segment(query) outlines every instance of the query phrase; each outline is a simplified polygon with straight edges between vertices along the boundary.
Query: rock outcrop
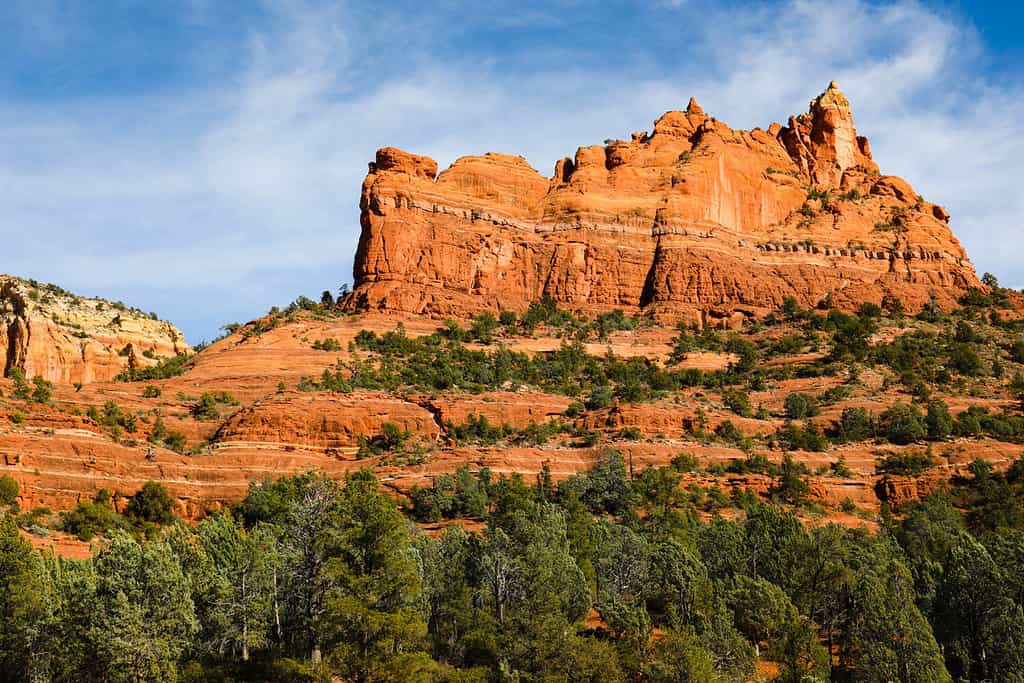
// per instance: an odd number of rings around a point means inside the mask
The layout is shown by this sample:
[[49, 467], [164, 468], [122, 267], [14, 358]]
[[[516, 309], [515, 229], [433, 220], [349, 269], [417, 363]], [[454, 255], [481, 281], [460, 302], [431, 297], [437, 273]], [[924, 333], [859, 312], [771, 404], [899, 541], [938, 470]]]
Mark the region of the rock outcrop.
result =
[[545, 295], [569, 307], [586, 310], [647, 309], [665, 316], [703, 320], [755, 316], [779, 306], [787, 295], [810, 307], [829, 297], [839, 306], [852, 307], [893, 294], [912, 311], [934, 297], [947, 304], [968, 288], [980, 286], [973, 267], [948, 225], [949, 215], [942, 207], [925, 202], [903, 179], [881, 175], [865, 138], [857, 136], [848, 100], [833, 82], [805, 113], [764, 130], [738, 131], [706, 114], [693, 99], [685, 111], [668, 112], [655, 122], [653, 132], [634, 133], [631, 140], [579, 148], [574, 157], [557, 162], [552, 179], [545, 179], [520, 157], [492, 153], [459, 159], [439, 176], [435, 160], [391, 148], [380, 149], [361, 190], [361, 237], [354, 267], [355, 289], [345, 304], [350, 308], [461, 316], [486, 310], [521, 309]]
[[0, 352], [4, 375], [17, 368], [30, 378], [38, 375], [52, 382], [65, 383], [107, 381], [126, 370], [155, 364], [160, 358], [191, 351], [180, 331], [170, 324], [121, 303], [78, 297], [56, 286], [38, 283], [0, 274]]

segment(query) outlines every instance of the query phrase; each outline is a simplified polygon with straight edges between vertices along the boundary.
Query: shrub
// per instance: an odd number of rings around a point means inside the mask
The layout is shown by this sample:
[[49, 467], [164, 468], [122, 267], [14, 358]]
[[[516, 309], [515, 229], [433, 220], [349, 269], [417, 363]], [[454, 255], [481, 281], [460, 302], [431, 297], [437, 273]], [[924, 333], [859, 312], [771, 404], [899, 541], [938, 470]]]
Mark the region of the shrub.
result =
[[730, 390], [723, 393], [723, 401], [728, 408], [737, 415], [744, 417], [751, 417], [752, 413], [752, 408], [750, 399], [748, 394], [741, 390]]
[[494, 333], [497, 329], [499, 325], [499, 321], [493, 314], [485, 312], [474, 318], [470, 327], [469, 333], [472, 338], [484, 344], [489, 344], [493, 342], [494, 338]]
[[840, 455], [836, 461], [830, 464], [830, 471], [834, 476], [842, 478], [848, 478], [852, 476], [851, 470], [847, 467], [844, 455]]
[[31, 396], [31, 400], [36, 403], [45, 404], [50, 402], [52, 394], [52, 383], [37, 375], [33, 379], [33, 388]]
[[101, 489], [92, 501], [81, 501], [72, 510], [61, 513], [59, 527], [62, 531], [76, 536], [82, 541], [87, 541], [93, 538], [96, 534], [105, 533], [113, 529], [127, 527], [127, 521], [115, 511], [111, 503], [109, 494], [105, 489]]
[[491, 424], [485, 415], [468, 414], [466, 424], [456, 426], [449, 420], [446, 431], [456, 444], [466, 444], [489, 445], [496, 443], [509, 434], [511, 430], [504, 426], [495, 426]]
[[191, 413], [194, 418], [198, 420], [209, 420], [216, 419], [220, 416], [217, 407], [217, 401], [213, 393], [208, 392], [204, 392], [199, 399], [191, 408]]
[[126, 516], [134, 520], [159, 524], [164, 524], [173, 521], [173, 501], [165, 487], [156, 481], [147, 481], [139, 491], [130, 498], [126, 510]]
[[802, 426], [787, 420], [783, 426], [776, 431], [776, 437], [783, 447], [789, 450], [797, 450], [821, 452], [828, 448], [828, 441], [819, 426], [809, 420]]
[[643, 439], [643, 432], [637, 427], [634, 426], [630, 427], [625, 427], [620, 430], [616, 437], [623, 440], [638, 441]]
[[927, 435], [927, 429], [919, 409], [915, 406], [898, 402], [880, 415], [880, 428], [890, 442], [900, 445], [908, 444], [923, 438]]
[[695, 455], [685, 453], [681, 453], [672, 459], [671, 465], [674, 470], [681, 473], [691, 472], [696, 471], [699, 467], [699, 462]]
[[935, 440], [941, 440], [947, 438], [953, 432], [954, 422], [946, 403], [940, 400], [932, 400], [928, 405], [925, 420], [928, 438]]
[[918, 452], [914, 453], [901, 453], [887, 455], [876, 467], [876, 471], [880, 473], [909, 476], [918, 476], [925, 470], [934, 466], [934, 459], [926, 452]]
[[1017, 363], [1024, 363], [1024, 338], [1021, 338], [1014, 341], [1010, 348], [1010, 354], [1011, 360]]
[[368, 439], [364, 436], [359, 436], [359, 448], [358, 457], [362, 458], [371, 455], [379, 455], [386, 452], [393, 452], [399, 450], [411, 436], [410, 432], [391, 422], [383, 422], [380, 433]]
[[115, 381], [148, 381], [171, 378], [184, 374], [189, 367], [190, 355], [186, 354], [179, 354], [173, 357], [164, 358], [152, 367], [127, 370], [115, 377]]
[[983, 367], [982, 360], [975, 347], [972, 343], [955, 343], [951, 349], [949, 355], [949, 364], [961, 374], [968, 376], [975, 376], [981, 374]]
[[795, 505], [803, 504], [807, 499], [810, 493], [810, 487], [807, 481], [803, 478], [808, 472], [806, 466], [795, 463], [790, 455], [786, 454], [781, 465], [779, 479], [772, 493], [774, 497], [777, 497], [788, 503]]
[[162, 390], [158, 387], [154, 385], [148, 385], [143, 389], [142, 396], [144, 398], [157, 398], [161, 396]]
[[14, 389], [12, 393], [13, 398], [21, 400], [28, 400], [31, 396], [31, 389], [29, 385], [26, 381], [22, 370], [18, 368], [11, 368], [8, 372], [8, 377], [12, 379], [14, 383]]
[[820, 411], [818, 399], [808, 394], [800, 392], [793, 392], [788, 395], [785, 401], [785, 413], [787, 418], [794, 419], [803, 419], [817, 415]]
[[742, 442], [744, 437], [741, 431], [730, 421], [726, 420], [716, 426], [714, 431], [717, 436], [728, 442], [735, 444]]
[[331, 352], [341, 351], [343, 347], [337, 339], [329, 337], [322, 340], [313, 341], [312, 348], [316, 350]]
[[3, 475], [0, 479], [0, 505], [10, 505], [15, 503], [20, 492], [20, 488], [18, 483], [14, 478], [9, 475]]

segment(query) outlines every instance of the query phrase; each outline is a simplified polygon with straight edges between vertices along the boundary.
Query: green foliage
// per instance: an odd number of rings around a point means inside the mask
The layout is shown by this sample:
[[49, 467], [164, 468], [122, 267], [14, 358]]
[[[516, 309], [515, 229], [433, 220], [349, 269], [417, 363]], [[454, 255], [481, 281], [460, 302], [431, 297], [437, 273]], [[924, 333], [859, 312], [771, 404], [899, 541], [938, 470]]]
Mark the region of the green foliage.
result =
[[729, 390], [724, 392], [722, 397], [725, 404], [733, 413], [743, 417], [751, 417], [753, 413], [751, 402], [749, 396], [746, 392], [739, 390]]
[[113, 400], [108, 400], [101, 409], [91, 405], [87, 412], [88, 417], [99, 425], [108, 428], [116, 438], [122, 430], [129, 433], [133, 433], [137, 430], [138, 422], [135, 415], [125, 411]]
[[484, 516], [488, 507], [490, 480], [490, 472], [485, 469], [475, 474], [466, 466], [461, 466], [454, 475], [447, 474], [435, 477], [430, 488], [414, 488], [411, 495], [412, 508], [411, 513], [415, 519], [425, 522], [435, 522], [442, 519], [461, 518], [479, 518]]
[[18, 482], [12, 477], [6, 474], [0, 477], [0, 505], [11, 505], [15, 503], [20, 492], [20, 488]]
[[53, 384], [36, 374], [31, 383], [27, 382], [21, 369], [15, 367], [8, 370], [8, 375], [14, 382], [13, 398], [43, 404], [49, 403], [52, 396]]
[[158, 387], [154, 385], [148, 385], [143, 389], [142, 396], [144, 398], [157, 398], [161, 396], [162, 390]]
[[1013, 362], [1018, 363], [1024, 363], [1024, 339], [1020, 338], [1014, 340], [1010, 348], [1010, 357]]
[[863, 408], [845, 408], [842, 413], [837, 431], [837, 438], [843, 442], [857, 442], [872, 438], [876, 432], [873, 420], [867, 410]]
[[128, 518], [141, 523], [166, 524], [174, 520], [173, 508], [174, 502], [165, 487], [158, 482], [147, 481], [139, 491], [130, 498], [125, 512]]
[[786, 453], [783, 459], [778, 480], [771, 494], [788, 503], [794, 505], [800, 505], [806, 502], [810, 493], [810, 486], [804, 478], [809, 473], [805, 465], [795, 463], [790, 454]]
[[92, 501], [81, 501], [72, 510], [61, 513], [60, 529], [79, 538], [83, 541], [88, 541], [98, 534], [105, 534], [112, 530], [128, 528], [129, 522], [114, 510], [109, 494], [106, 490], [101, 489]]
[[908, 476], [918, 476], [935, 465], [934, 459], [926, 452], [916, 452], [895, 453], [885, 456], [876, 466], [876, 471], [880, 473]]
[[788, 395], [785, 401], [784, 408], [786, 417], [790, 419], [803, 419], [815, 416], [820, 413], [819, 401], [815, 397], [805, 393], [799, 392], [793, 392]]
[[783, 447], [789, 450], [797, 450], [821, 452], [828, 448], [828, 441], [820, 426], [809, 420], [802, 425], [788, 420], [776, 432], [775, 437]]
[[928, 438], [934, 440], [942, 440], [947, 438], [952, 434], [954, 426], [954, 422], [946, 403], [940, 400], [934, 400], [929, 402], [925, 419]]
[[51, 619], [54, 602], [51, 583], [42, 559], [33, 549], [30, 543], [21, 537], [14, 517], [6, 514], [0, 524], [0, 677], [7, 681], [41, 680], [46, 673], [46, 658], [48, 646], [44, 629]]
[[197, 420], [214, 420], [219, 418], [219, 411], [216, 405], [219, 403], [218, 396], [210, 392], [204, 392], [196, 402], [192, 405], [190, 410], [193, 417]]
[[893, 444], [904, 445], [909, 444], [924, 438], [929, 432], [919, 409], [915, 405], [898, 402], [879, 416], [879, 429]]
[[187, 440], [185, 436], [182, 432], [175, 430], [168, 430], [160, 415], [157, 415], [147, 440], [151, 443], [163, 446], [178, 453], [184, 453], [187, 446]]
[[129, 369], [118, 375], [114, 381], [132, 382], [137, 381], [149, 381], [173, 378], [181, 375], [191, 368], [192, 355], [182, 353], [172, 357], [163, 358], [155, 365], [149, 367]]
[[404, 430], [397, 424], [390, 422], [384, 422], [381, 426], [380, 431], [377, 435], [367, 438], [360, 435], [358, 457], [368, 457], [400, 451], [412, 434], [408, 430]]
[[341, 351], [343, 348], [340, 342], [336, 338], [328, 337], [321, 340], [315, 340], [311, 346], [315, 350], [334, 352]]

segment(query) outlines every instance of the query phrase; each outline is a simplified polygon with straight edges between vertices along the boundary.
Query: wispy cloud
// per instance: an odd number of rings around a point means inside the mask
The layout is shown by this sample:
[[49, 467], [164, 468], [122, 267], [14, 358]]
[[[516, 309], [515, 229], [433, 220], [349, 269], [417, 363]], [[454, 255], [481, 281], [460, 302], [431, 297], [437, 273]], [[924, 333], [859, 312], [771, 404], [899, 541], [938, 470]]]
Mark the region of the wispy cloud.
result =
[[[665, 46], [632, 46], [628, 58], [598, 67], [577, 56], [556, 10], [516, 15], [553, 33], [541, 60], [534, 51], [511, 69], [505, 57], [515, 46], [466, 43], [472, 17], [457, 25], [458, 15], [395, 19], [398, 8], [381, 8], [378, 18], [344, 5], [280, 0], [266, 4], [267, 17], [242, 33], [240, 67], [224, 75], [219, 69], [199, 70], [206, 77], [143, 94], [42, 102], [9, 100], [0, 104], [0, 233], [5, 241], [0, 268], [154, 308], [182, 325], [192, 340], [211, 336], [221, 323], [247, 318], [303, 292], [312, 293], [349, 279], [358, 230], [358, 190], [376, 147], [394, 144], [436, 157], [443, 167], [461, 155], [496, 150], [523, 154], [542, 174], [577, 147], [645, 128], [664, 110], [681, 107], [693, 93], [707, 109], [735, 126], [763, 126], [806, 108], [807, 101], [835, 77], [853, 101], [859, 131], [869, 136], [882, 170], [906, 176], [930, 199], [951, 207], [955, 226], [980, 269], [995, 271], [1011, 284], [1024, 285], [1017, 225], [1024, 201], [1013, 186], [1024, 173], [1024, 101], [1019, 90], [988, 82], [970, 60], [983, 50], [971, 28], [911, 1], [887, 5], [847, 0], [824, 5], [800, 0], [728, 14], [686, 4], [670, 15], [656, 11], [646, 21], [677, 21], [693, 30], [696, 11], [707, 28], [667, 57], [653, 52]], [[191, 0], [187, 21], [203, 23], [214, 10], [202, 0]], [[413, 47], [402, 49], [404, 33], [414, 36]]]

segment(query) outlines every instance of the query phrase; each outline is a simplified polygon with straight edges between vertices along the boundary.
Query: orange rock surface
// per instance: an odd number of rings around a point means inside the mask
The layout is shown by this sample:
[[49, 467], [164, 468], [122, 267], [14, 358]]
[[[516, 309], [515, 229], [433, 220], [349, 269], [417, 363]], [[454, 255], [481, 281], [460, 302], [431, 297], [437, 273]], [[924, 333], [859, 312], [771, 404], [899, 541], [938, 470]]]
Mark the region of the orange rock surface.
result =
[[880, 174], [866, 139], [857, 135], [849, 103], [833, 82], [805, 113], [763, 130], [737, 131], [705, 113], [692, 99], [686, 111], [667, 112], [655, 122], [653, 132], [634, 133], [631, 140], [579, 148], [574, 157], [561, 160], [548, 180], [518, 157], [492, 153], [460, 159], [438, 175], [434, 160], [392, 148], [380, 149], [362, 187], [361, 233], [354, 271], [356, 287], [346, 303], [349, 308], [460, 316], [485, 310], [522, 309], [545, 294], [570, 307], [587, 310], [648, 309], [666, 316], [704, 321], [755, 316], [777, 307], [787, 295], [810, 307], [830, 295], [837, 305], [852, 307], [894, 293], [909, 310], [919, 309], [934, 294], [944, 304], [979, 282], [965, 252], [950, 230], [947, 211], [920, 198], [905, 180]]
[[64, 383], [108, 381], [129, 368], [139, 368], [155, 364], [158, 358], [191, 351], [180, 331], [170, 324], [156, 319], [139, 310], [103, 300], [78, 297], [52, 285], [44, 285], [10, 276], [0, 275], [0, 345], [4, 376], [17, 367], [29, 378], [39, 375], [52, 382]]

